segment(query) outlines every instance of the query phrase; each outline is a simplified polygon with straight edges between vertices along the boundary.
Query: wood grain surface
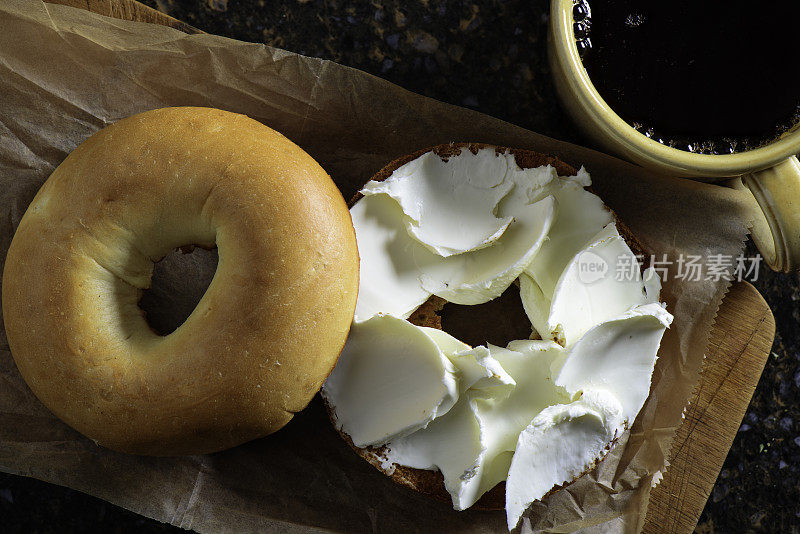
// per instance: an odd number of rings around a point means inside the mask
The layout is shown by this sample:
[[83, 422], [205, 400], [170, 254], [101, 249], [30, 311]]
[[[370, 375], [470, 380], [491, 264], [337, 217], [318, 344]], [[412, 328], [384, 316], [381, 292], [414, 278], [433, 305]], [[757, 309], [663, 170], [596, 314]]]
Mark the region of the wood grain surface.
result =
[[678, 429], [671, 453], [671, 463], [661, 483], [652, 490], [644, 532], [650, 534], [669, 532], [683, 533], [693, 531], [717, 478], [752, 397], [770, 352], [775, 334], [775, 320], [767, 304], [755, 288], [749, 283], [740, 282], [733, 285], [723, 301], [712, 330], [702, 375], [686, 414], [686, 419]]
[[[708, 347], [702, 376], [687, 412], [685, 422], [679, 427], [671, 454], [670, 465], [661, 483], [652, 490], [644, 530], [648, 534], [692, 532], [709, 496], [751, 399], [770, 352], [775, 333], [775, 320], [767, 304], [755, 288], [745, 281], [734, 284], [721, 305]], [[203, 33], [191, 26], [133, 0], [45, 0], [53, 3], [74, 6], [115, 18], [161, 24], [189, 33]]]
[[159, 11], [149, 7], [135, 0], [44, 0], [49, 3], [65, 5], [82, 8], [103, 15], [120, 19], [159, 24], [171, 27], [191, 34], [204, 32]]

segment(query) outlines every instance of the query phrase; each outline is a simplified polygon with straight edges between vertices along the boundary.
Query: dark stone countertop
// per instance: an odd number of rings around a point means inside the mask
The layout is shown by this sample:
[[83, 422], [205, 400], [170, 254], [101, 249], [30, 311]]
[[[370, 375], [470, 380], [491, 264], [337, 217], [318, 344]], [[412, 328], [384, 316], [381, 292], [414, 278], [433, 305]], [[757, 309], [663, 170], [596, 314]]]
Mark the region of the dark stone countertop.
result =
[[[546, 60], [547, 0], [405, 0], [162, 0], [146, 0], [148, 4], [205, 31], [248, 41], [262, 42], [304, 54], [326, 58], [375, 74], [416, 92], [451, 103], [475, 109], [550, 136], [574, 142], [582, 142], [560, 109], [554, 96]], [[800, 281], [799, 276], [762, 272], [755, 284], [772, 307], [777, 323], [777, 334], [772, 353], [747, 414], [698, 525], [697, 532], [800, 532]], [[179, 531], [83, 494], [30, 479], [0, 474], [0, 530], [9, 532], [127, 532]]]

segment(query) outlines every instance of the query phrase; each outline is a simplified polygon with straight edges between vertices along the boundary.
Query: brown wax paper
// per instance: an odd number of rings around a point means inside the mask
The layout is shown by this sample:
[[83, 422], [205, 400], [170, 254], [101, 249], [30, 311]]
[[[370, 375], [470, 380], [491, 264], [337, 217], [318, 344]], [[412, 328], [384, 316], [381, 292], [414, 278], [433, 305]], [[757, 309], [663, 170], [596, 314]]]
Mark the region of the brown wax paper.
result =
[[[637, 167], [587, 149], [550, 139], [488, 116], [418, 96], [368, 74], [332, 63], [269, 47], [208, 35], [186, 35], [170, 28], [106, 18], [82, 10], [27, 0], [5, 0], [0, 6], [0, 267], [19, 219], [42, 182], [76, 145], [104, 126], [131, 114], [163, 106], [210, 106], [245, 113], [284, 133], [315, 157], [331, 175], [347, 198], [387, 161], [427, 146], [454, 141], [485, 142], [552, 153], [572, 165], [588, 167], [596, 190], [655, 255], [740, 255], [752, 207], [743, 193], [717, 186], [651, 175]], [[457, 511], [396, 485], [356, 456], [336, 435], [317, 399], [277, 434], [214, 455], [174, 458], [147, 458], [115, 453], [100, 447], [60, 422], [33, 396], [16, 370], [4, 332], [0, 332], [0, 470], [75, 488], [147, 516], [201, 532], [301, 531], [396, 532], [429, 531], [504, 532], [504, 512]], [[641, 527], [651, 485], [665, 467], [671, 441], [698, 376], [710, 327], [727, 286], [726, 280], [677, 280], [673, 264], [662, 295], [676, 319], [664, 338], [650, 396], [632, 429], [595, 470], [531, 508], [523, 521], [523, 531], [634, 531]], [[161, 290], [148, 305], [154, 320], [174, 324], [196, 302], [197, 280], [208, 279], [216, 261], [213, 254], [171, 255], [156, 270]]]

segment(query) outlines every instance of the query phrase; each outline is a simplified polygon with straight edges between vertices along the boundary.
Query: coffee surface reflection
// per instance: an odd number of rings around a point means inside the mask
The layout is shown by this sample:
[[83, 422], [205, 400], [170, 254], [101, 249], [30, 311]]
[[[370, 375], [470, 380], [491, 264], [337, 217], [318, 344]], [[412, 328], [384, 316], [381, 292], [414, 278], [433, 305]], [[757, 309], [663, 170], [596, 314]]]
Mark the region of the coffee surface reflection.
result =
[[575, 34], [583, 63], [596, 89], [613, 110], [637, 130], [666, 145], [691, 152], [721, 154], [746, 151], [767, 144], [800, 121], [800, 0], [726, 1], [690, 0], [649, 1], [633, 0], [578, 0], [574, 6]]

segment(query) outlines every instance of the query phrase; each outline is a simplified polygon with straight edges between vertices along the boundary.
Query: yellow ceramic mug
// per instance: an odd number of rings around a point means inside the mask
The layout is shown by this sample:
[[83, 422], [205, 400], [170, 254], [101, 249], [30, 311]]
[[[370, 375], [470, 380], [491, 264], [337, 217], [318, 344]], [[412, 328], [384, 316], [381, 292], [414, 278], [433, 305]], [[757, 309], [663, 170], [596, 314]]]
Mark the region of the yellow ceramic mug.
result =
[[583, 132], [608, 151], [657, 172], [709, 182], [725, 182], [733, 187], [750, 189], [764, 214], [764, 218], [755, 221], [752, 233], [755, 242], [768, 264], [775, 270], [791, 271], [800, 268], [800, 163], [795, 155], [800, 153], [800, 122], [771, 143], [758, 149], [733, 154], [717, 155], [697, 154], [669, 147], [647, 137], [630, 126], [614, 112], [597, 92], [581, 62], [573, 30], [573, 0], [552, 0], [550, 9], [549, 58], [557, 92], [568, 113]]

